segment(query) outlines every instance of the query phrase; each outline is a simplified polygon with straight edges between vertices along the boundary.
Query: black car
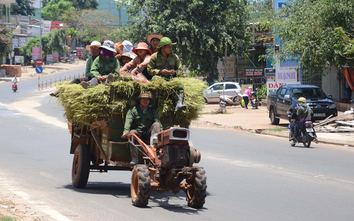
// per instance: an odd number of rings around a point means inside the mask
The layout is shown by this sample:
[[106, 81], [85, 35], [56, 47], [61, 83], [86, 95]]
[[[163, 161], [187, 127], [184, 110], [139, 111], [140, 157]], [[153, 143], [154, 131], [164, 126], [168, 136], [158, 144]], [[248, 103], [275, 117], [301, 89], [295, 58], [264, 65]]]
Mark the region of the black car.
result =
[[307, 105], [310, 106], [313, 111], [313, 115], [312, 120], [322, 120], [330, 116], [330, 115], [337, 116], [337, 109], [335, 103], [331, 100], [332, 96], [330, 95], [327, 96], [320, 87], [316, 86], [308, 85], [282, 85], [276, 92], [268, 95], [267, 103], [267, 107], [269, 112], [269, 116], [272, 124], [279, 124], [279, 118], [288, 119], [288, 111], [292, 112], [298, 104], [298, 98], [305, 97], [307, 101]]

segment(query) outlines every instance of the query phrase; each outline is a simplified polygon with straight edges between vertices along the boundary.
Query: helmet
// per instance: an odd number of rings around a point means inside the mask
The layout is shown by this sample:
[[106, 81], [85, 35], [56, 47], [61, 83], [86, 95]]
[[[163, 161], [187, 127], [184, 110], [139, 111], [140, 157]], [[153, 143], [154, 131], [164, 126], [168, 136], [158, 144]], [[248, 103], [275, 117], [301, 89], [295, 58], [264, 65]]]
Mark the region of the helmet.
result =
[[298, 102], [306, 103], [306, 98], [302, 97], [301, 96], [298, 100]]
[[141, 92], [140, 96], [138, 97], [139, 99], [144, 98], [149, 98], [151, 101], [152, 97], [152, 96], [150, 92]]
[[247, 87], [250, 89], [253, 89], [253, 87], [251, 86]]

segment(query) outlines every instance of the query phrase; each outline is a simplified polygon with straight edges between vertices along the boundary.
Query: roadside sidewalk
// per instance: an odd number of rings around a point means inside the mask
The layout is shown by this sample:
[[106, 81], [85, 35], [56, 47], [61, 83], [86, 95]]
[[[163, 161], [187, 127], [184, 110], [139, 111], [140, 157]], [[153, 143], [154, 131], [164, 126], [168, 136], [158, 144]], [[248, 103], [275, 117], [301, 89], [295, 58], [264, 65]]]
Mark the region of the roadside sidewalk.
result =
[[[219, 108], [219, 104], [206, 104], [199, 118], [192, 122], [191, 126], [196, 127], [212, 127], [244, 131], [261, 134], [283, 137], [287, 139], [289, 138], [288, 127], [289, 122], [281, 119], [279, 125], [270, 125], [269, 115], [266, 106], [260, 106], [259, 109], [252, 109], [252, 106], [247, 109], [243, 108], [240, 106], [232, 106], [226, 107], [226, 113], [215, 114]], [[319, 142], [329, 144], [354, 147], [354, 133], [323, 133], [317, 132]], [[353, 114], [345, 117], [353, 119]], [[344, 112], [338, 112], [338, 115], [342, 115]]]
[[[87, 61], [83, 60], [79, 60], [72, 64], [66, 63], [57, 62], [59, 63], [54, 63], [53, 65], [49, 64], [47, 65], [43, 65], [43, 73], [41, 73], [41, 76], [43, 76], [57, 73], [69, 70], [85, 67]], [[31, 66], [25, 66], [21, 68], [22, 74], [20, 78], [20, 82], [24, 79], [38, 77], [38, 74], [36, 73], [36, 69]], [[0, 79], [0, 83], [7, 82], [11, 82], [11, 81], [13, 77], [1, 77]]]

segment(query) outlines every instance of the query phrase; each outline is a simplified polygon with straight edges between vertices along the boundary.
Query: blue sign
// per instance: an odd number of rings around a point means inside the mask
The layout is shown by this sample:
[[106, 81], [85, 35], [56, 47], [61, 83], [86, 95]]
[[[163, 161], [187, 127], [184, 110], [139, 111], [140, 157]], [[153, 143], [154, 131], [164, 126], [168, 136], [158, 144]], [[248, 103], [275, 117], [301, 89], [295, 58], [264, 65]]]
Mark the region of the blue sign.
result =
[[36, 68], [36, 72], [39, 74], [41, 74], [43, 71], [43, 67], [41, 66], [37, 66]]

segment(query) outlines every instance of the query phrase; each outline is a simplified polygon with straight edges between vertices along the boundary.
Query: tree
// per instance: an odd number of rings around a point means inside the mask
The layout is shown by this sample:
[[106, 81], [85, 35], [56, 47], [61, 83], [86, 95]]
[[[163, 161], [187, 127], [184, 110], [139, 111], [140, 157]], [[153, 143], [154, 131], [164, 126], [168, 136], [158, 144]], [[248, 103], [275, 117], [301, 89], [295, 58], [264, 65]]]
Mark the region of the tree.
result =
[[[54, 51], [59, 52], [59, 53], [64, 51], [63, 36], [65, 35], [65, 31], [63, 29], [59, 30], [58, 29], [54, 29], [54, 30], [50, 32], [46, 35], [42, 36], [42, 55], [46, 56], [47, 54], [51, 54], [53, 50]], [[22, 55], [26, 54], [29, 56], [33, 55], [32, 54], [32, 48], [35, 47], [40, 47], [40, 38], [38, 37], [34, 37], [36, 38], [31, 38], [27, 41], [26, 45], [20, 48], [20, 52]]]
[[72, 4], [72, 2], [63, 0], [52, 0], [44, 7], [43, 8], [41, 12], [42, 17], [46, 20], [56, 21], [60, 20], [64, 17], [63, 14], [75, 11], [75, 9]]
[[11, 14], [16, 15], [18, 14], [26, 16], [31, 15], [35, 16], [35, 9], [33, 6], [33, 2], [30, 0], [16, 0], [16, 3], [12, 3], [11, 6]]
[[[76, 10], [93, 9], [97, 9], [98, 4], [97, 0], [75, 0], [71, 1], [73, 6]], [[42, 0], [42, 4], [44, 8], [48, 3], [47, 0]], [[49, 1], [50, 3], [50, 0]]]
[[354, 0], [343, 1], [339, 0], [318, 0], [314, 1], [302, 0], [295, 0], [293, 1], [288, 1], [287, 5], [277, 12], [272, 24], [275, 31], [274, 35], [280, 39], [280, 50], [275, 53], [277, 60], [284, 60], [288, 56], [293, 59], [297, 58], [304, 72], [311, 73], [317, 73], [321, 75], [328, 70], [328, 63], [336, 67], [340, 67], [345, 64], [354, 65], [353, 60], [350, 60], [345, 57], [345, 47], [343, 47], [343, 38], [340, 37], [340, 30], [350, 35], [354, 34], [352, 27], [353, 23], [352, 16], [354, 12]]
[[[81, 11], [76, 11], [68, 12], [63, 15], [63, 20], [70, 23], [70, 28], [76, 31], [75, 36], [78, 41], [82, 44], [90, 44], [94, 40], [102, 41], [106, 37], [113, 31], [118, 27], [111, 25], [118, 22], [118, 18], [112, 15], [109, 11], [87, 10], [83, 10]], [[112, 35], [112, 40], [117, 38]]]
[[12, 43], [13, 45], [11, 38], [12, 40], [12, 35], [11, 31], [4, 26], [2, 25], [0, 25], [0, 58], [1, 58], [5, 55], [12, 50]]
[[251, 42], [251, 38], [247, 29], [246, 18], [247, 16], [245, 8], [248, 2], [236, 0], [212, 1], [188, 0], [150, 0], [130, 1], [124, 0], [120, 2], [128, 6], [127, 11], [131, 17], [135, 18], [134, 22], [130, 23], [131, 28], [134, 32], [128, 37], [133, 36], [136, 41], [146, 41], [146, 36], [150, 33], [158, 33], [170, 37], [173, 42], [177, 42], [176, 50], [182, 59], [183, 64], [187, 66], [191, 70], [207, 76], [209, 81], [216, 79], [218, 76], [217, 65], [218, 59], [224, 57], [226, 49], [228, 55], [234, 54], [235, 55], [244, 52]]

